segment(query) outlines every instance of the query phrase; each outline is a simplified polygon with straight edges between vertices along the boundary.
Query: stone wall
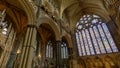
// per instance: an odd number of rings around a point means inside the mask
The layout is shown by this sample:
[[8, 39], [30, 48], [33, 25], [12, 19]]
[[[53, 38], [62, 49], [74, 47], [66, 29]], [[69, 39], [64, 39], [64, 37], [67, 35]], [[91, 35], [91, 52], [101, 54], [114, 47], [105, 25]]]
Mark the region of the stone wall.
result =
[[78, 60], [78, 68], [119, 68], [120, 66], [120, 53], [114, 53], [110, 54], [105, 54], [101, 55], [89, 56], [80, 57]]

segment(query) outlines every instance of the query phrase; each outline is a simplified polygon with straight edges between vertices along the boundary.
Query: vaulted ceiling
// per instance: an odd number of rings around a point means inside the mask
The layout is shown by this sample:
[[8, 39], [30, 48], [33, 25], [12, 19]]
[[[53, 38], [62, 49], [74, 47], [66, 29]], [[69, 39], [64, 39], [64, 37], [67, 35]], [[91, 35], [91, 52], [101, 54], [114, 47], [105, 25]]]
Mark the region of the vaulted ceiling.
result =
[[[57, 19], [61, 19], [62, 25], [62, 26], [65, 30], [69, 32], [72, 28], [74, 28], [77, 22], [80, 18], [81, 17], [85, 14], [96, 14], [100, 16], [104, 19], [108, 21], [109, 21], [110, 18], [109, 17], [110, 15], [114, 15], [114, 13], [116, 13], [114, 10], [113, 6], [110, 7], [109, 5], [113, 5], [110, 3], [118, 2], [117, 0], [111, 1], [113, 0], [41, 0], [46, 4], [45, 6], [49, 12], [50, 10], [52, 15], [53, 14]], [[4, 10], [4, 9], [8, 10], [6, 12], [8, 16], [7, 15], [7, 19], [10, 19], [13, 24], [13, 26], [17, 29], [15, 30], [19, 33], [26, 28], [28, 21], [27, 16], [23, 8], [25, 8], [20, 4], [19, 0], [0, 0], [0, 10]], [[36, 1], [34, 0], [24, 0], [27, 2], [32, 1]], [[53, 8], [52, 6], [48, 4], [51, 3], [52, 3]], [[35, 6], [29, 6], [32, 8]], [[110, 10], [112, 9], [113, 11]]]
[[[114, 9], [115, 6], [113, 4], [120, 1], [115, 0], [114, 1], [110, 0], [50, 0], [53, 4], [56, 9], [57, 9], [59, 16], [60, 17], [65, 17], [70, 26], [75, 26], [75, 25], [80, 18], [81, 17], [85, 14], [93, 14], [91, 13], [96, 14], [100, 16], [107, 21], [111, 20], [110, 19], [109, 16], [112, 15], [112, 14], [113, 13], [117, 13], [114, 11]], [[109, 6], [110, 4], [111, 6], [111, 7]], [[111, 11], [112, 11], [112, 13], [111, 14]], [[113, 10], [111, 10], [112, 9], [113, 9]]]
[[51, 27], [47, 24], [44, 24], [40, 25], [40, 26], [38, 30], [38, 34], [39, 33], [41, 40], [42, 38], [42, 42], [45, 46], [47, 42], [47, 41], [52, 40], [56, 39], [55, 38], [55, 35]]
[[18, 33], [19, 33], [26, 27], [27, 23], [27, 18], [26, 13], [25, 13], [23, 8], [18, 1], [19, 0], [13, 1], [15, 0], [0, 0], [0, 9], [1, 11], [6, 10], [6, 14], [7, 14], [6, 18], [9, 22], [13, 23], [13, 26], [17, 32]]

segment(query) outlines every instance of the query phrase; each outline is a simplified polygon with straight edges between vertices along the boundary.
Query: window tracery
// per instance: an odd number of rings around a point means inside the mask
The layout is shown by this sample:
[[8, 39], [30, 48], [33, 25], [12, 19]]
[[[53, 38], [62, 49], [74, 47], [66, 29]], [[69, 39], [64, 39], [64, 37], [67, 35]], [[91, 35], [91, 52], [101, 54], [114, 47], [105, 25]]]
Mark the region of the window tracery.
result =
[[67, 44], [64, 42], [62, 42], [61, 45], [61, 58], [64, 59], [68, 58], [68, 53]]
[[80, 56], [90, 55], [99, 54], [107, 53], [118, 52], [118, 50], [112, 37], [110, 33], [108, 28], [107, 27], [107, 26], [103, 20], [98, 16], [93, 14], [94, 15], [84, 15], [79, 21], [78, 23], [77, 21], [76, 28], [77, 26], [76, 33], [76, 37], [77, 41], [76, 41], [77, 43], [79, 55]]

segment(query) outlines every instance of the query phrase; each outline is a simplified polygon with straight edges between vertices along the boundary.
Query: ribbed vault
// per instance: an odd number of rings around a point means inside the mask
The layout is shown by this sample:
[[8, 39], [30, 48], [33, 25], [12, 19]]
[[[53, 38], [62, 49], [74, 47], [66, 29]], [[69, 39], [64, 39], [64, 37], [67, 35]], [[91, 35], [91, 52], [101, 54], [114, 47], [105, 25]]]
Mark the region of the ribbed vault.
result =
[[[24, 31], [22, 30], [26, 27], [27, 23], [27, 18], [26, 14], [22, 8], [18, 1], [14, 1], [10, 0], [12, 1], [7, 0], [5, 1], [0, 1], [0, 9], [1, 11], [6, 10], [6, 15], [7, 13], [6, 19], [9, 20], [10, 23], [13, 23], [13, 26], [17, 32], [17, 33], [21, 33], [19, 32]], [[16, 4], [17, 3], [19, 4]]]

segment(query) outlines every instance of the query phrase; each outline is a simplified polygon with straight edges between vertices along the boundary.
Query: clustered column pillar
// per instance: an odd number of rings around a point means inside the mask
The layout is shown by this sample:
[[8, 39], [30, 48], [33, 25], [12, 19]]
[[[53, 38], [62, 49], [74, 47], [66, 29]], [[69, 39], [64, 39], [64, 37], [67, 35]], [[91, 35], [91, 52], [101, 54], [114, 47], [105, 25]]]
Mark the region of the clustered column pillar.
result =
[[36, 34], [36, 26], [31, 24], [30, 23], [27, 27], [27, 30], [25, 38], [23, 41], [24, 41], [23, 46], [21, 52], [20, 63], [18, 67], [19, 68], [31, 68], [32, 61], [34, 53], [35, 46]]
[[73, 55], [72, 53], [73, 61], [73, 68], [77, 68], [77, 48], [76, 41], [74, 40], [76, 40], [75, 36], [75, 32], [74, 29], [71, 33], [71, 38], [73, 42], [72, 41], [73, 45]]
[[56, 52], [57, 50], [56, 55], [56, 68], [61, 68], [61, 59], [62, 61], [61, 56], [61, 41], [56, 41]]
[[3, 53], [2, 54], [0, 61], [0, 68], [5, 68], [10, 55], [11, 51], [13, 47], [14, 42], [16, 35], [16, 33], [12, 27], [12, 25], [11, 23], [8, 29], [7, 34], [8, 34], [4, 42], [5, 48]]

